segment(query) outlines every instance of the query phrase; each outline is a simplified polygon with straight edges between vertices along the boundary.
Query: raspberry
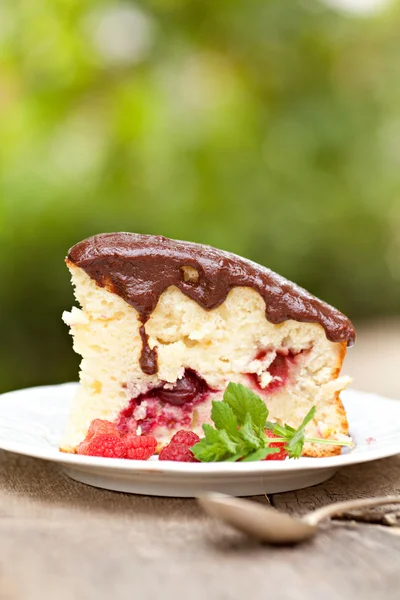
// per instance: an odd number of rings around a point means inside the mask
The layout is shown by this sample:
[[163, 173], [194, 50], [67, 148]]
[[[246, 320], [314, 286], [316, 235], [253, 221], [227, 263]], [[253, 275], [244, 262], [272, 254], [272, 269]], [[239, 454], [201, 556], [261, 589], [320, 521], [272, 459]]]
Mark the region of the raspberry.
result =
[[[280, 450], [279, 452], [267, 455], [265, 460], [284, 460], [288, 457], [288, 453], [285, 447], [285, 442], [278, 442], [274, 443], [270, 443], [267, 447], [274, 448], [279, 448]], [[269, 430], [265, 430], [265, 433], [268, 438], [273, 438], [277, 437], [273, 432]]]
[[159, 456], [159, 460], [164, 460], [186, 462], [198, 462], [193, 455], [190, 449], [186, 444], [178, 443], [171, 443], [163, 448]]
[[89, 427], [87, 435], [85, 441], [88, 441], [93, 438], [93, 436], [100, 434], [107, 434], [114, 435], [120, 438], [120, 435], [115, 426], [112, 422], [106, 420], [98, 419], [94, 419], [91, 423]]
[[128, 434], [124, 436], [122, 440], [125, 445], [126, 449], [126, 458], [136, 460], [146, 460], [150, 458], [155, 453], [157, 445], [157, 440], [152, 436], [137, 436], [133, 434]]
[[78, 450], [78, 454], [90, 456], [94, 456], [112, 458], [125, 458], [126, 454], [126, 448], [124, 443], [118, 435], [104, 434], [95, 434], [90, 440], [86, 440], [79, 445]]
[[185, 445], [191, 447], [200, 441], [199, 436], [192, 431], [180, 430], [173, 436], [170, 443], [177, 443]]

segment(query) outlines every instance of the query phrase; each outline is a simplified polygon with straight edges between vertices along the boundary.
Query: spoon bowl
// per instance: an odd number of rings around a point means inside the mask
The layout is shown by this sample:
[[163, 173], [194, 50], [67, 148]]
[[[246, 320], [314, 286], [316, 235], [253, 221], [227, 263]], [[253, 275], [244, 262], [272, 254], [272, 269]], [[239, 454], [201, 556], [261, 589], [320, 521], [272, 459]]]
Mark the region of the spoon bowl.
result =
[[280, 511], [271, 506], [263, 506], [254, 502], [231, 497], [215, 493], [208, 493], [198, 498], [199, 503], [208, 514], [228, 524], [234, 528], [262, 542], [267, 542], [271, 544], [294, 544], [308, 540], [318, 531], [319, 524], [325, 519], [335, 515], [339, 515], [346, 511], [388, 504], [400, 504], [400, 496], [393, 496], [345, 501], [332, 504], [308, 513], [301, 517], [296, 517]]
[[216, 494], [209, 494], [199, 498], [199, 502], [208, 514], [230, 525], [236, 529], [260, 541], [267, 541], [274, 544], [292, 544], [307, 540], [314, 535], [316, 527], [275, 509], [271, 506], [264, 506], [253, 502]]

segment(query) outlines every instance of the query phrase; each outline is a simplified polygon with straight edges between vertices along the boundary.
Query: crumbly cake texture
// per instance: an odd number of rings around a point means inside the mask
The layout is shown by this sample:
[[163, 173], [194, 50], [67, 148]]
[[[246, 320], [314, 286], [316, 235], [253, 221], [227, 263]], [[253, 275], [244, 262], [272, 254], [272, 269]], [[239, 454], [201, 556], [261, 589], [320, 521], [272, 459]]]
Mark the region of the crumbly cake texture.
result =
[[[201, 436], [203, 423], [210, 423], [211, 402], [222, 398], [226, 385], [231, 381], [249, 386], [265, 400], [270, 412], [269, 419], [285, 422], [297, 427], [313, 404], [317, 409], [316, 417], [307, 428], [307, 436], [339, 439], [348, 434], [348, 424], [339, 394], [349, 382], [349, 377], [339, 376], [347, 345], [346, 341], [330, 341], [321, 323], [288, 319], [276, 325], [267, 319], [265, 298], [252, 287], [237, 285], [228, 291], [223, 302], [211, 309], [205, 309], [173, 284], [165, 288], [144, 324], [149, 351], [156, 349], [157, 372], [150, 374], [143, 372], [143, 320], [140, 312], [103, 280], [101, 285], [82, 268], [67, 258], [77, 300], [81, 307], [64, 313], [63, 319], [70, 328], [74, 341], [74, 349], [82, 357], [79, 389], [74, 399], [61, 450], [74, 453], [78, 445], [85, 437], [91, 420], [99, 418], [116, 422], [121, 430], [154, 435], [162, 448], [179, 429], [190, 429]], [[340, 453], [340, 447], [305, 444], [304, 456], [326, 456]], [[199, 271], [189, 265], [184, 266], [184, 279], [195, 281]]]

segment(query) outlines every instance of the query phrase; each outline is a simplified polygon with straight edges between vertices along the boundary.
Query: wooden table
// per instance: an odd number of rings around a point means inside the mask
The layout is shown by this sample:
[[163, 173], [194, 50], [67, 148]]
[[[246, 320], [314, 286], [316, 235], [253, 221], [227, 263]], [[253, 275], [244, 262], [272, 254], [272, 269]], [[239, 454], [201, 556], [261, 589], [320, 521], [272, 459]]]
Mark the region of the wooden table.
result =
[[[327, 600], [398, 600], [400, 596], [400, 529], [390, 524], [394, 520], [380, 511], [362, 517], [376, 523], [344, 520], [336, 521], [327, 527], [311, 542], [295, 548], [273, 548], [257, 544], [206, 517], [193, 500], [168, 499], [129, 495], [94, 489], [67, 479], [55, 465], [0, 451], [0, 600], [117, 600], [127, 598], [134, 600], [232, 599]], [[329, 482], [307, 490], [273, 496], [270, 501], [282, 510], [302, 512], [336, 500], [400, 492], [400, 456], [342, 470]], [[261, 503], [268, 502], [263, 496], [253, 500]]]

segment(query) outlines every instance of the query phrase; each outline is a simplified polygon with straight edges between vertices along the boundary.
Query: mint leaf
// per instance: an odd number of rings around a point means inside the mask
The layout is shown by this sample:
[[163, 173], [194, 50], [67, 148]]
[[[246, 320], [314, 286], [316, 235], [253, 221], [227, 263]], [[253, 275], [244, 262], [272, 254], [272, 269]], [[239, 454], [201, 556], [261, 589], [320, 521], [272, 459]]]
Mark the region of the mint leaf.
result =
[[250, 389], [240, 384], [230, 382], [228, 385], [225, 392], [223, 401], [227, 403], [231, 408], [235, 415], [239, 426], [244, 424], [247, 413], [250, 413], [255, 432], [261, 433], [264, 429], [266, 420], [268, 416], [268, 410], [263, 400]]
[[[205, 437], [191, 448], [195, 457], [202, 462], [225, 461], [232, 461], [241, 459], [261, 449], [265, 450], [266, 443], [264, 431], [265, 422], [268, 412], [265, 405], [259, 397], [243, 386], [231, 383], [227, 402], [225, 393], [223, 401], [213, 401], [211, 416], [216, 428], [208, 424], [202, 425]], [[256, 421], [253, 420], [253, 414]]]
[[223, 432], [218, 431], [208, 424], [203, 424], [203, 429], [205, 437], [192, 447], [191, 450], [197, 460], [204, 462], [209, 462], [222, 461], [229, 457], [232, 453], [232, 448], [228, 437], [228, 444], [225, 436], [220, 434]]
[[287, 424], [281, 425], [277, 423], [275, 423], [267, 422], [266, 425], [265, 429], [272, 431], [275, 435], [279, 435], [281, 437], [291, 437], [292, 434], [296, 433], [297, 430]]
[[301, 456], [304, 444], [305, 429], [309, 422], [314, 418], [316, 412], [316, 408], [314, 405], [307, 414], [299, 428], [295, 432], [291, 432], [290, 438], [287, 445], [287, 449], [290, 457], [294, 458], [298, 458]]
[[270, 448], [266, 447], [268, 448], [260, 448], [249, 454], [245, 457], [243, 458], [241, 462], [246, 462], [264, 460], [266, 457], [268, 455], [279, 452], [281, 450], [278, 448]]
[[239, 434], [240, 432], [240, 437], [244, 440], [251, 449], [257, 449], [264, 446], [264, 439], [257, 436], [254, 432], [254, 427], [250, 413], [247, 413], [245, 419], [244, 423], [240, 429]]
[[266, 429], [270, 430], [275, 435], [283, 438], [287, 437], [288, 433], [285, 427], [280, 425], [277, 423], [273, 423], [267, 422], [267, 424]]
[[211, 417], [215, 425], [218, 430], [224, 429], [234, 438], [238, 436], [238, 422], [236, 417], [231, 407], [226, 402], [216, 401], [212, 401], [212, 408]]
[[234, 455], [233, 455], [226, 459], [225, 460], [224, 462], [236, 462], [244, 458], [242, 457], [245, 456], [245, 453], [241, 452], [239, 452]]
[[219, 442], [219, 432], [210, 425], [206, 423], [202, 425], [203, 432], [204, 432], [206, 437], [204, 438], [206, 439], [210, 442]]
[[210, 462], [223, 461], [230, 455], [223, 443], [213, 442], [215, 443], [209, 443], [206, 438], [204, 438], [192, 447], [191, 450], [196, 459], [202, 462]]
[[308, 423], [312, 421], [312, 420], [315, 416], [316, 412], [316, 408], [314, 405], [307, 414], [298, 430], [296, 431], [303, 430], [303, 432]]
[[223, 443], [230, 454], [235, 454], [237, 451], [238, 446], [237, 445], [234, 440], [232, 440], [226, 430], [225, 431], [224, 429], [219, 431], [219, 433], [220, 441]]
[[292, 427], [285, 423], [284, 427], [288, 433], [295, 433], [296, 431], [296, 429]]
[[287, 441], [287, 450], [290, 458], [298, 458], [301, 456], [305, 440], [305, 429], [309, 422], [314, 418], [316, 412], [316, 408], [314, 405], [310, 410], [297, 430], [287, 424], [281, 425], [277, 423], [266, 422], [266, 429], [272, 431], [275, 435], [284, 440]]

